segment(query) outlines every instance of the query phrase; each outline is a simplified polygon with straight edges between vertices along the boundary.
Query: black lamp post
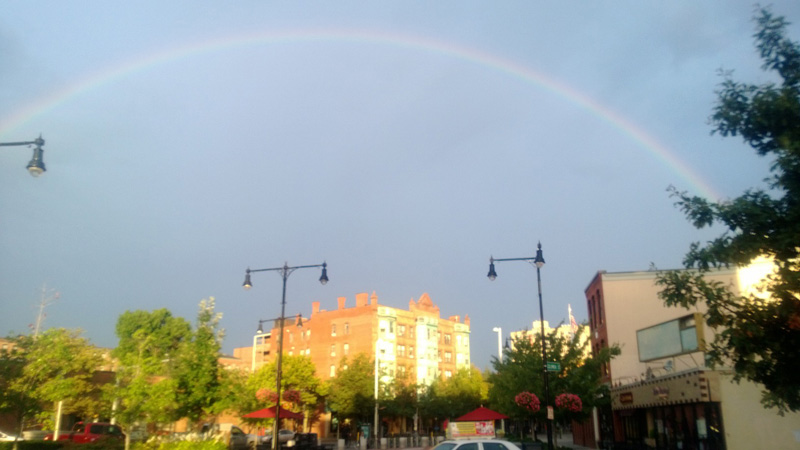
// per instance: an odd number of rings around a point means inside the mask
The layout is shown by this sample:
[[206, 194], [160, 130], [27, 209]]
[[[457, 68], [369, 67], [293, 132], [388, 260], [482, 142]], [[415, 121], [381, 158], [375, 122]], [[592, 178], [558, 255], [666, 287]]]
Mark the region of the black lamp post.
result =
[[[286, 283], [289, 276], [297, 269], [321, 267], [322, 273], [319, 279], [320, 283], [324, 285], [328, 282], [327, 269], [327, 265], [324, 261], [321, 265], [307, 265], [290, 267], [287, 262], [282, 267], [252, 270], [248, 267], [246, 271], [246, 277], [243, 286], [246, 290], [252, 287], [250, 276], [250, 272], [278, 271], [282, 278], [283, 282], [281, 308], [281, 314], [278, 319], [280, 322], [279, 328], [280, 332], [278, 339], [278, 351], [276, 357], [277, 364], [276, 371], [276, 381], [277, 401], [275, 413], [275, 420], [273, 428], [272, 449], [277, 450], [278, 446], [280, 419], [281, 379], [282, 375], [282, 356], [283, 338], [285, 318], [286, 292]], [[258, 327], [261, 328], [261, 320]]]
[[[549, 379], [547, 367], [547, 362], [546, 341], [544, 327], [542, 298], [540, 269], [544, 266], [545, 262], [543, 257], [541, 243], [538, 243], [537, 250], [535, 257], [495, 259], [490, 256], [490, 267], [487, 277], [494, 282], [497, 276], [495, 269], [494, 262], [499, 261], [525, 261], [530, 263], [536, 267], [540, 316], [541, 339], [542, 347], [543, 369], [544, 393], [544, 402], [546, 414], [549, 414]], [[553, 450], [552, 429], [549, 417], [546, 419], [547, 441], [549, 450]]]
[[46, 171], [43, 161], [43, 151], [42, 147], [45, 142], [41, 135], [35, 140], [31, 141], [0, 143], [0, 146], [26, 146], [35, 145], [31, 161], [28, 163], [27, 168], [29, 172], [32, 176], [37, 177]]

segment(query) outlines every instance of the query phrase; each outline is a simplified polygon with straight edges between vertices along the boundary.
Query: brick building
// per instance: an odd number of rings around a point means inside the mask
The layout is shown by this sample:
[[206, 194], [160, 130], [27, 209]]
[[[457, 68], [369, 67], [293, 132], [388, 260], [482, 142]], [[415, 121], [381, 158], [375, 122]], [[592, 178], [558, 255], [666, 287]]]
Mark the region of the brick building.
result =
[[[429, 384], [438, 377], [450, 377], [461, 368], [470, 369], [470, 321], [467, 315], [462, 321], [460, 316], [440, 317], [440, 310], [425, 292], [417, 301], [410, 299], [408, 311], [379, 304], [377, 294], [373, 294], [360, 293], [355, 296], [355, 304], [348, 307], [346, 297], [338, 297], [335, 310], [321, 309], [320, 302], [313, 302], [311, 317], [302, 321], [302, 325], [298, 327], [298, 318], [287, 318], [284, 328], [283, 352], [287, 355], [307, 355], [317, 368], [317, 375], [324, 380], [334, 377], [343, 357], [349, 358], [361, 352], [373, 357], [377, 354], [383, 382], [398, 375], [420, 384]], [[253, 371], [274, 359], [278, 346], [279, 323], [274, 323], [272, 329], [254, 336], [253, 346], [234, 349], [234, 356]]]

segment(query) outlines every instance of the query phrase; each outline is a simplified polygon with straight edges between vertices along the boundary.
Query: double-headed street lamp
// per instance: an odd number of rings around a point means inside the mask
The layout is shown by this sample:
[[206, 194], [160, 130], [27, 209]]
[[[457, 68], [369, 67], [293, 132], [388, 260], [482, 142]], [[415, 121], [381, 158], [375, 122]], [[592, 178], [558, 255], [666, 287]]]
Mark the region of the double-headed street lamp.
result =
[[43, 151], [42, 147], [45, 142], [41, 135], [33, 141], [12, 142], [4, 143], [0, 143], [0, 146], [26, 146], [35, 145], [32, 158], [26, 167], [32, 176], [37, 177], [46, 171], [43, 161]]
[[[246, 290], [252, 287], [250, 276], [251, 272], [277, 271], [281, 275], [283, 282], [281, 308], [281, 314], [278, 319], [280, 322], [280, 333], [278, 339], [278, 348], [276, 358], [277, 365], [276, 370], [276, 380], [277, 402], [275, 412], [275, 421], [273, 427], [272, 449], [277, 450], [278, 448], [280, 417], [281, 379], [282, 375], [282, 354], [286, 298], [286, 285], [289, 275], [298, 269], [321, 267], [322, 271], [319, 281], [324, 285], [328, 282], [327, 269], [327, 265], [324, 261], [321, 265], [307, 265], [290, 267], [287, 262], [282, 267], [252, 270], [248, 267], [246, 271], [246, 277], [243, 286]], [[261, 320], [258, 327], [261, 328]]]
[[[490, 267], [487, 277], [494, 282], [497, 276], [495, 269], [494, 262], [499, 261], [525, 261], [530, 263], [536, 267], [540, 316], [542, 353], [543, 363], [544, 399], [544, 403], [546, 412], [549, 416], [549, 385], [547, 365], [546, 341], [544, 327], [541, 284], [540, 269], [544, 266], [545, 262], [543, 256], [540, 241], [537, 247], [537, 251], [535, 257], [512, 258], [496, 259], [490, 256]], [[553, 449], [551, 420], [547, 417], [546, 422], [548, 449]]]
[[[257, 340], [260, 336], [262, 338], [270, 333], [265, 333], [262, 325], [267, 322], [276, 322], [281, 321], [286, 319], [284, 318], [275, 318], [271, 319], [259, 319], [258, 323], [258, 327], [254, 336], [253, 341], [252, 357], [251, 368], [251, 372], [255, 373], [256, 357]], [[302, 328], [303, 324], [301, 314], [297, 314], [295, 323], [298, 328]], [[263, 363], [263, 357], [262, 360]]]

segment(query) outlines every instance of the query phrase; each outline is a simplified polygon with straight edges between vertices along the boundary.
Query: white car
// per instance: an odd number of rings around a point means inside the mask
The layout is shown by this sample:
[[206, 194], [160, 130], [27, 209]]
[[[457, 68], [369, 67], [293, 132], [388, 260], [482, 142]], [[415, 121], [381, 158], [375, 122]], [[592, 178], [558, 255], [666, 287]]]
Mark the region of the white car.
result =
[[0, 441], [8, 441], [23, 440], [23, 438], [8, 434], [4, 432], [0, 431]]
[[481, 438], [477, 439], [469, 439], [447, 440], [442, 442], [436, 446], [433, 450], [521, 450], [518, 446], [507, 441], [496, 439]]

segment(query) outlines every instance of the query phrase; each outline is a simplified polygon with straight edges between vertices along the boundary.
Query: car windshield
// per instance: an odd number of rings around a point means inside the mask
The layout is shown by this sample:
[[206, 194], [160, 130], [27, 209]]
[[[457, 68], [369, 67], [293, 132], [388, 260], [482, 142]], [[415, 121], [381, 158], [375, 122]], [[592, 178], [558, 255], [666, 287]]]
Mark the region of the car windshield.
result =
[[446, 442], [448, 443], [442, 443], [435, 447], [434, 450], [451, 450], [456, 447], [456, 445], [458, 444]]

